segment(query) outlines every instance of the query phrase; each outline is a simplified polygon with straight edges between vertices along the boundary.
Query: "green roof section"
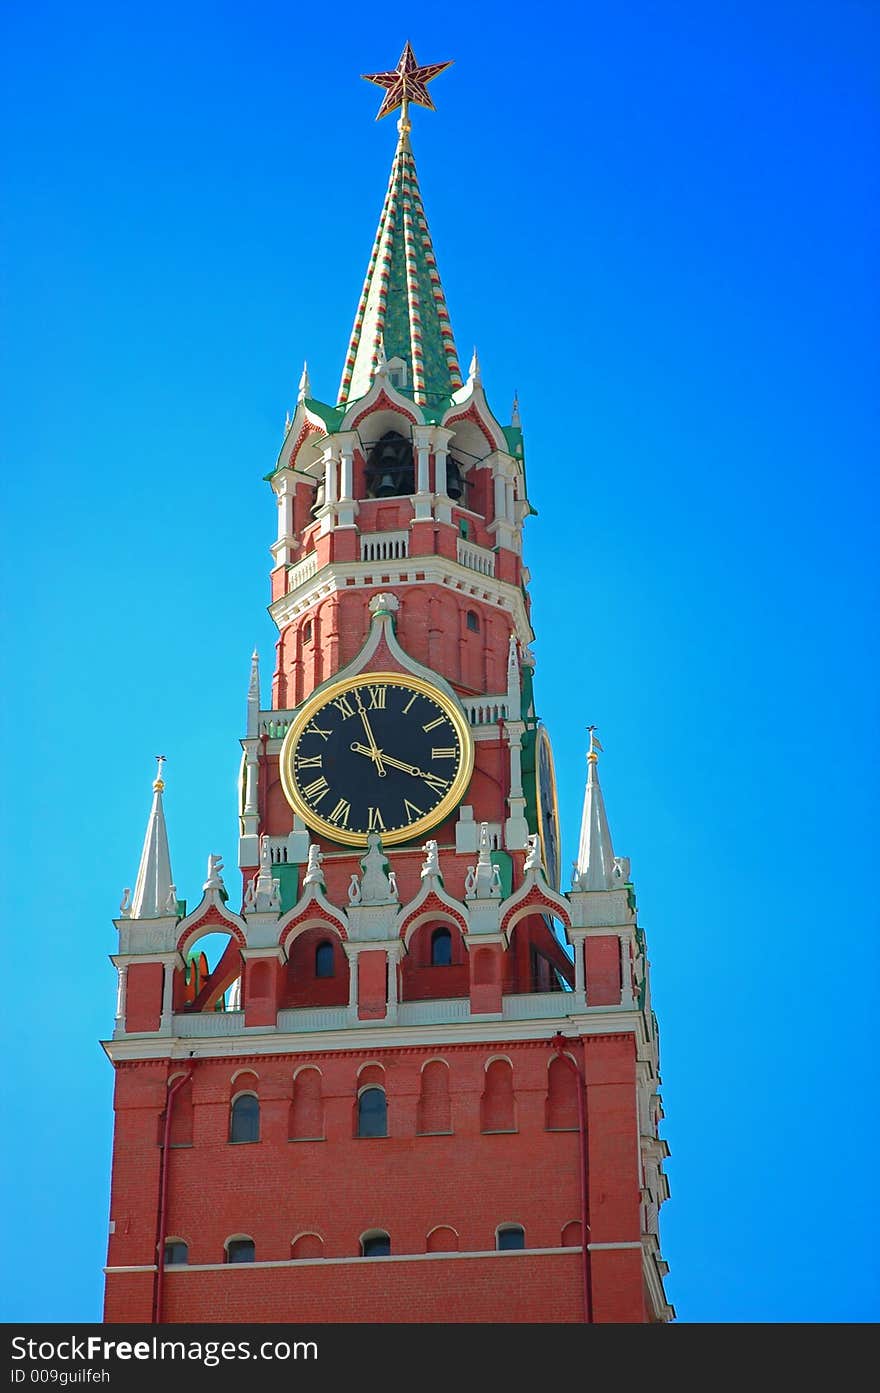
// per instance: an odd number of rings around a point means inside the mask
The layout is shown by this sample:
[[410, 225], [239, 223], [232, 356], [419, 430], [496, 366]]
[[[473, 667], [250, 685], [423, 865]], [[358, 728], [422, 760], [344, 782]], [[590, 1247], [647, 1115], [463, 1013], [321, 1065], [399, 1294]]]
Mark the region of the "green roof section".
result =
[[380, 363], [398, 357], [408, 365], [408, 382], [399, 389], [423, 406], [443, 409], [463, 383], [448, 312], [425, 215], [407, 127], [400, 130], [388, 186], [354, 322], [339, 391], [340, 406], [360, 398], [369, 391]]

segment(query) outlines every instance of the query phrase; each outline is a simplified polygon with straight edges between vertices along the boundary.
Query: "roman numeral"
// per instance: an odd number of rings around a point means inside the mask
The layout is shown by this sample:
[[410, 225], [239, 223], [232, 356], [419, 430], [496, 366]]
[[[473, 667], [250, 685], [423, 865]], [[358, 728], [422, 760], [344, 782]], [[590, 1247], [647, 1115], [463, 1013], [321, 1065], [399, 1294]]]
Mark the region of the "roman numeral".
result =
[[346, 697], [344, 696], [333, 700], [333, 704], [341, 712], [343, 720], [346, 719], [354, 714], [354, 708]]
[[308, 768], [322, 768], [323, 755], [321, 754], [310, 756], [305, 756], [297, 755], [295, 759], [295, 766], [297, 770]]
[[386, 830], [385, 825], [380, 810], [377, 808], [370, 807], [368, 811], [368, 831], [373, 831]]
[[410, 698], [406, 705], [402, 708], [402, 714], [407, 714], [419, 694], [417, 693], [413, 693]]
[[344, 799], [340, 799], [335, 808], [327, 816], [327, 820], [332, 823], [339, 826], [348, 826], [348, 819], [351, 809], [350, 803]]
[[304, 735], [320, 735], [326, 743], [331, 734], [331, 730], [325, 730], [312, 723], [304, 730]]
[[431, 755], [432, 759], [440, 759], [455, 758], [456, 752], [455, 747], [433, 747]]
[[321, 776], [308, 785], [304, 787], [302, 791], [304, 796], [316, 804], [329, 792], [329, 785], [325, 777]]
[[432, 792], [439, 793], [449, 789], [450, 785], [450, 781], [446, 780], [435, 774], [431, 773], [425, 773], [421, 776]]
[[375, 687], [369, 687], [370, 705], [369, 709], [379, 709], [384, 710], [386, 706], [386, 697], [387, 689], [385, 685]]
[[417, 818], [424, 816], [423, 811], [406, 799], [404, 800], [405, 811], [408, 822], [412, 822]]
[[422, 726], [424, 732], [429, 732], [445, 722], [447, 718], [443, 714], [432, 721]]

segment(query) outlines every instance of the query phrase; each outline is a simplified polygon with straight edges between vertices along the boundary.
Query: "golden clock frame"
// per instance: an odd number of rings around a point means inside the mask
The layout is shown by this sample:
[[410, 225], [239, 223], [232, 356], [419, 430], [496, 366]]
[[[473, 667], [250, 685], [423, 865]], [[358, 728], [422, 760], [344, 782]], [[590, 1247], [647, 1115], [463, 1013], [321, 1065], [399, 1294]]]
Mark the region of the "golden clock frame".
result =
[[292, 776], [292, 762], [299, 739], [304, 729], [323, 708], [356, 687], [385, 684], [415, 691], [437, 703], [449, 717], [459, 737], [462, 753], [460, 766], [449, 790], [440, 802], [420, 819], [405, 827], [381, 833], [382, 846], [389, 846], [415, 840], [445, 820], [463, 798], [471, 779], [474, 765], [474, 741], [467, 718], [461, 708], [442, 689], [419, 677], [402, 672], [368, 671], [325, 684], [308, 697], [291, 724], [284, 738], [279, 758], [279, 771], [284, 794], [293, 810], [311, 830], [338, 844], [355, 847], [366, 847], [369, 833], [349, 831], [325, 820], [303, 801]]

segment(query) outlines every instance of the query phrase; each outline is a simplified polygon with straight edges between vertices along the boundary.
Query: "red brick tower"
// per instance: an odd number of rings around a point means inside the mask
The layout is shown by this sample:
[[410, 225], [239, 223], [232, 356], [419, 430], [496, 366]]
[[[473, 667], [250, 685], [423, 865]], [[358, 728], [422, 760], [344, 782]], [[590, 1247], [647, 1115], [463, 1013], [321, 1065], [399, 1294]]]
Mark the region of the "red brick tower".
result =
[[591, 736], [579, 853], [570, 890], [561, 894], [557, 805], [550, 740], [536, 713], [522, 525], [529, 514], [519, 416], [503, 427], [486, 405], [476, 353], [463, 383], [410, 149], [408, 103], [431, 104], [425, 85], [445, 64], [419, 69], [408, 45], [396, 71], [372, 76], [387, 90], [381, 114], [402, 107], [397, 150], [335, 406], [313, 398], [306, 370], [271, 482], [278, 504], [270, 610], [279, 630], [270, 708], [262, 709], [257, 655], [253, 658], [240, 788], [242, 900], [235, 910], [213, 855], [199, 905], [188, 914], [172, 882], [159, 770], [138, 879], [121, 906], [117, 1025], [106, 1049], [116, 1069], [116, 1119], [105, 1318], [109, 1321], [668, 1321], [656, 1215], [665, 1196], [656, 1028], [628, 861], [614, 856], [597, 773], [599, 743]]

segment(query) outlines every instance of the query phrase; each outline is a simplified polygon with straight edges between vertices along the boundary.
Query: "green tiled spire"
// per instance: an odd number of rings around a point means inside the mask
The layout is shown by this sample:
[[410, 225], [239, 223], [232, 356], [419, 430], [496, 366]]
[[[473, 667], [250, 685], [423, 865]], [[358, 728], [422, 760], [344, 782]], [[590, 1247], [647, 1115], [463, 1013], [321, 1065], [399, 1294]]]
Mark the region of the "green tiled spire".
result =
[[401, 120], [399, 138], [386, 195], [354, 323], [339, 392], [340, 405], [359, 398], [368, 392], [383, 353], [388, 360], [400, 356], [408, 365], [408, 379], [404, 391], [422, 406], [444, 405], [462, 383], [454, 339], [424, 211], [409, 136], [409, 123]]

